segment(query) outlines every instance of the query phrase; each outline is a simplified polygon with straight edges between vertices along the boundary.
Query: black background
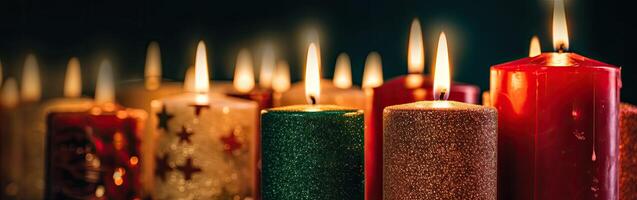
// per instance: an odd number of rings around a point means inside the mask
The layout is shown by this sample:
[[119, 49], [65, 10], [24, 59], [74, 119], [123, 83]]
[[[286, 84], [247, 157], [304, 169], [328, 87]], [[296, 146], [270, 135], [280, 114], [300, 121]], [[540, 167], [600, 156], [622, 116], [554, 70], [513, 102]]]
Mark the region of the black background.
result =
[[[231, 79], [236, 54], [239, 48], [246, 47], [256, 50], [265, 39], [273, 40], [278, 50], [278, 56], [291, 62], [294, 81], [300, 79], [304, 48], [302, 41], [305, 28], [312, 25], [320, 30], [324, 77], [331, 77], [337, 53], [346, 52], [351, 56], [355, 83], [360, 83], [365, 57], [371, 51], [378, 51], [382, 55], [385, 80], [406, 73], [407, 40], [410, 21], [416, 16], [421, 20], [425, 39], [427, 71], [431, 68], [435, 42], [441, 29], [447, 32], [452, 56], [454, 80], [479, 85], [483, 91], [488, 88], [489, 66], [527, 56], [529, 40], [534, 34], [540, 36], [544, 51], [551, 51], [550, 25], [552, 4], [551, 0], [451, 0], [443, 1], [421, 0], [382, 0], [242, 1], [181, 1], [157, 0], [123, 1], [110, 0], [44, 1], [21, 0], [0, 2], [0, 54], [5, 76], [19, 77], [25, 54], [32, 52], [38, 56], [46, 89], [45, 96], [61, 96], [64, 70], [70, 56], [78, 56], [82, 63], [86, 95], [91, 95], [98, 64], [102, 58], [111, 58], [118, 72], [119, 80], [142, 78], [145, 49], [150, 40], [158, 40], [162, 49], [164, 77], [182, 81], [186, 67], [194, 62], [194, 53], [197, 41], [204, 38], [208, 46], [213, 78], [223, 80]], [[637, 35], [634, 10], [628, 0], [567, 0], [567, 8], [571, 45], [571, 50], [595, 59], [622, 67], [623, 84], [622, 101], [637, 103], [637, 53], [633, 51]]]

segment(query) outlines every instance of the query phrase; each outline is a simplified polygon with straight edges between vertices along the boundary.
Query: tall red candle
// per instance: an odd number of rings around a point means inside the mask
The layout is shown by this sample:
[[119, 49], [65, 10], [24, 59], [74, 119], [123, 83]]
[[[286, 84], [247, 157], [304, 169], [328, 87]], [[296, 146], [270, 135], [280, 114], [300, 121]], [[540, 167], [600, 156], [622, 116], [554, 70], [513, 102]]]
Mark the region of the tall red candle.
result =
[[[409, 103], [426, 100], [433, 100], [433, 78], [422, 74], [424, 67], [424, 50], [420, 25], [418, 20], [414, 20], [411, 27], [408, 53], [409, 75], [398, 77], [388, 81], [382, 85], [373, 89], [371, 108], [369, 111], [369, 117], [366, 122], [365, 139], [365, 162], [366, 196], [366, 200], [373, 200], [382, 199], [382, 176], [383, 178], [382, 166], [383, 110], [389, 106]], [[477, 104], [479, 101], [479, 89], [477, 86], [459, 83], [452, 83], [448, 100]]]
[[[498, 161], [499, 199], [618, 199], [619, 144], [618, 121], [619, 90], [621, 86], [620, 68], [584, 57], [574, 53], [544, 53], [538, 56], [518, 60], [491, 67], [491, 102], [499, 111]], [[554, 20], [554, 45], [560, 52], [568, 47], [563, 1], [556, 1]]]

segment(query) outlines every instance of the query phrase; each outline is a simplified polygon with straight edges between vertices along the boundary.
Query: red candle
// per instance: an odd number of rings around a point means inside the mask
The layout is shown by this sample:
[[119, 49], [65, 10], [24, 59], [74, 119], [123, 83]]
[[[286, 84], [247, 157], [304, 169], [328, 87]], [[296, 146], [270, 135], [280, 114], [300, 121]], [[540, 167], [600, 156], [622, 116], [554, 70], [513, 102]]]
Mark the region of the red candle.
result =
[[568, 47], [568, 42], [563, 2], [558, 0], [555, 5], [553, 28], [554, 45], [559, 53], [544, 53], [540, 55], [493, 66], [491, 70], [491, 102], [499, 111], [498, 164], [499, 186], [499, 199], [618, 199], [618, 180], [619, 154], [618, 115], [619, 91], [621, 84], [619, 68], [572, 53], [563, 53]]
[[[433, 78], [422, 74], [424, 70], [424, 49], [420, 25], [418, 20], [414, 20], [411, 27], [409, 42], [408, 55], [409, 75], [395, 78], [386, 82], [380, 86], [373, 89], [371, 108], [368, 112], [370, 116], [366, 122], [365, 140], [365, 155], [366, 199], [371, 200], [382, 199], [382, 176], [383, 178], [382, 165], [383, 110], [389, 106], [434, 99], [432, 90], [433, 86]], [[452, 83], [448, 100], [477, 104], [479, 101], [479, 89], [477, 86], [459, 83]]]
[[123, 108], [113, 102], [113, 87], [110, 72], [110, 65], [106, 60], [101, 67], [96, 90], [96, 104], [90, 109], [83, 111], [54, 111], [47, 115], [46, 180], [46, 199], [132, 199], [139, 198], [141, 189], [140, 180], [140, 141], [142, 125], [147, 114], [143, 111]]

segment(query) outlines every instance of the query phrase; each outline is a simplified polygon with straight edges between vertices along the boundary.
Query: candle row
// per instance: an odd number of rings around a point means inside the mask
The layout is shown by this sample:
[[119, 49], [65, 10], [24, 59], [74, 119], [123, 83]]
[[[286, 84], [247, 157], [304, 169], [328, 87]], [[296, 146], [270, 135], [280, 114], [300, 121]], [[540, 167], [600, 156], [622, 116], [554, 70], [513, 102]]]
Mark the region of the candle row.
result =
[[[529, 57], [491, 67], [491, 87], [484, 97], [486, 106], [476, 105], [480, 91], [476, 86], [451, 81], [447, 37], [441, 32], [437, 46], [433, 78], [424, 74], [424, 49], [420, 24], [416, 19], [411, 25], [408, 52], [409, 74], [382, 83], [380, 56], [370, 53], [364, 75], [363, 91], [351, 88], [351, 72], [347, 55], [339, 55], [333, 84], [320, 78], [321, 59], [319, 45], [311, 42], [308, 47], [304, 82], [289, 87], [289, 68], [284, 63], [272, 64], [274, 78], [255, 86], [251, 55], [246, 49], [238, 53], [233, 84], [223, 83], [217, 86], [209, 81], [207, 51], [204, 41], [198, 43], [194, 65], [189, 70], [184, 84], [162, 81], [159, 47], [156, 43], [149, 44], [145, 82], [129, 83], [115, 96], [110, 62], [102, 61], [94, 100], [79, 98], [79, 61], [72, 59], [68, 68], [64, 99], [50, 101], [45, 104], [25, 103], [16, 108], [18, 92], [14, 79], [6, 80], [2, 88], [1, 113], [3, 195], [28, 198], [67, 199], [130, 199], [151, 197], [157, 199], [502, 199], [614, 199], [635, 197], [637, 188], [633, 162], [637, 156], [633, 141], [637, 111], [632, 105], [620, 105], [619, 92], [621, 85], [620, 68], [568, 52], [569, 43], [563, 1], [557, 0], [554, 5], [553, 25], [555, 53], [540, 53], [538, 39], [532, 39]], [[37, 61], [30, 55], [24, 68], [36, 72], [25, 75], [26, 85], [37, 81]], [[39, 97], [39, 86], [20, 89], [24, 102], [35, 102]], [[275, 87], [277, 81], [287, 82]]]

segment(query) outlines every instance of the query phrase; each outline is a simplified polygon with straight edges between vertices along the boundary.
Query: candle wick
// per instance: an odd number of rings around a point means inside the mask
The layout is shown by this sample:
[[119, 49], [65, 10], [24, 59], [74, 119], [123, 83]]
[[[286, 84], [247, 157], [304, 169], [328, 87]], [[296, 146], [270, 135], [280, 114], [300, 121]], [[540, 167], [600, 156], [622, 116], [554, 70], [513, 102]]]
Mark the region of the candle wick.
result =
[[316, 105], [317, 101], [316, 103], [316, 98], [314, 96], [310, 95], [309, 97], [311, 102], [311, 105]]
[[562, 43], [558, 46], [557, 51], [559, 53], [564, 53], [566, 52], [566, 48], [564, 43]]

